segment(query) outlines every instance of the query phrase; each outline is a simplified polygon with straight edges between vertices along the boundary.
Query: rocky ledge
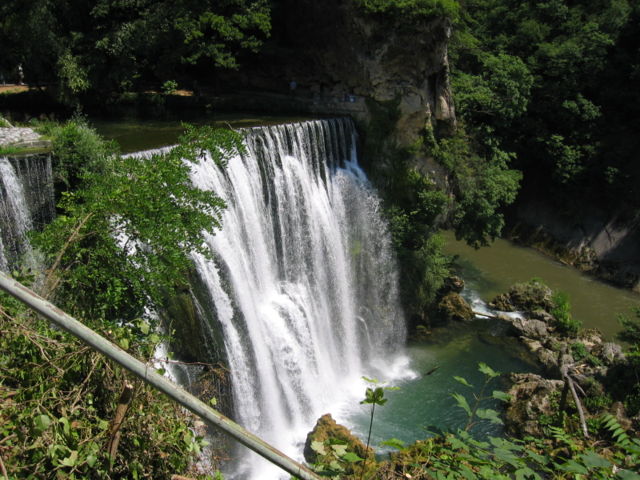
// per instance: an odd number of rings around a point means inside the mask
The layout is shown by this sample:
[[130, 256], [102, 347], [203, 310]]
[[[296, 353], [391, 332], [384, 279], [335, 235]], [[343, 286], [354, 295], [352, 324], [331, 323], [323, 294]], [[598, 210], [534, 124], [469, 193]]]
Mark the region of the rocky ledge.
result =
[[30, 128], [12, 127], [2, 127], [0, 130], [0, 147], [33, 148], [46, 148], [50, 147], [50, 142], [42, 138], [41, 135]]
[[615, 416], [620, 424], [632, 431], [640, 431], [640, 414], [629, 419], [621, 402], [626, 394], [627, 385], [633, 384], [633, 379], [627, 378], [632, 372], [620, 345], [606, 340], [596, 329], [579, 329], [574, 332], [567, 332], [554, 314], [556, 307], [552, 290], [540, 282], [534, 281], [528, 283], [515, 285], [506, 293], [498, 296], [489, 304], [493, 308], [509, 312], [519, 312], [519, 315], [496, 314], [495, 319], [505, 326], [506, 335], [516, 337], [528, 352], [529, 360], [541, 368], [542, 374], [510, 374], [512, 386], [508, 392], [511, 398], [505, 417], [505, 425], [512, 434], [539, 436], [547, 422], [555, 422], [562, 411], [577, 412], [583, 417], [584, 430], [587, 430], [587, 420], [608, 412]]

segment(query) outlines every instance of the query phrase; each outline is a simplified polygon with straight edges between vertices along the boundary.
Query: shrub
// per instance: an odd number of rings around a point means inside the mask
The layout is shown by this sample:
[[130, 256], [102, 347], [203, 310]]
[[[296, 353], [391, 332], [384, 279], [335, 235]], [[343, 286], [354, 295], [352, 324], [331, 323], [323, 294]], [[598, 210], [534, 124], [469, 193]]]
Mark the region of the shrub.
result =
[[570, 311], [571, 307], [568, 294], [559, 291], [554, 293], [552, 300], [555, 305], [551, 312], [551, 313], [555, 319], [555, 326], [562, 334], [575, 337], [582, 325], [580, 321], [573, 318]]

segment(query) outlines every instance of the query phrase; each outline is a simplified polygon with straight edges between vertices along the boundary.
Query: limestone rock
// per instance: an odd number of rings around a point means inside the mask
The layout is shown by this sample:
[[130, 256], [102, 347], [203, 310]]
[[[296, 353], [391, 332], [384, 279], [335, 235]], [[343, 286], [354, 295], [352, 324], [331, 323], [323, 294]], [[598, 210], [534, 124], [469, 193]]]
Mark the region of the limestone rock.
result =
[[559, 380], [549, 380], [534, 374], [511, 374], [510, 378], [514, 383], [508, 393], [512, 397], [505, 416], [505, 426], [510, 432], [519, 436], [529, 435], [538, 436], [544, 435], [539, 420], [541, 415], [550, 416], [556, 413], [552, 404], [551, 395], [562, 390], [563, 382]]
[[528, 312], [542, 309], [548, 311], [555, 307], [552, 298], [553, 293], [550, 288], [536, 281], [526, 283], [519, 283], [512, 286], [507, 293], [499, 295], [490, 302], [490, 307], [496, 310], [513, 312], [514, 311], [526, 311]]
[[469, 305], [460, 294], [451, 292], [444, 296], [440, 301], [438, 305], [438, 311], [442, 316], [448, 320], [465, 321], [471, 321], [475, 316], [470, 306]]
[[547, 324], [540, 320], [523, 318], [519, 317], [520, 318], [513, 318], [511, 322], [514, 328], [518, 331], [520, 335], [528, 338], [537, 340], [544, 339], [548, 336], [549, 332]]
[[312, 442], [319, 442], [323, 443], [330, 439], [338, 440], [347, 444], [347, 451], [355, 453], [362, 458], [373, 457], [373, 451], [370, 447], [368, 451], [365, 444], [349, 430], [335, 421], [330, 414], [324, 414], [317, 422], [313, 430], [307, 436], [303, 452], [305, 460], [309, 463], [317, 463], [318, 459], [318, 453], [312, 449]]
[[600, 347], [599, 351], [593, 352], [600, 358], [608, 364], [612, 364], [624, 360], [625, 356], [621, 346], [615, 343], [609, 342], [605, 342]]

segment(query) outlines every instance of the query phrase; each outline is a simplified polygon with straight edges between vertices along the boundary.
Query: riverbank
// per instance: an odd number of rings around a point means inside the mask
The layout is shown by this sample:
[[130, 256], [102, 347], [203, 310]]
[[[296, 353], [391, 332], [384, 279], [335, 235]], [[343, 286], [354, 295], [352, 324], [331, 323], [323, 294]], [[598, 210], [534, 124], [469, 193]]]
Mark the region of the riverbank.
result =
[[490, 246], [476, 250], [462, 241], [456, 240], [453, 232], [445, 231], [441, 233], [445, 239], [444, 253], [456, 256], [454, 264], [456, 273], [464, 278], [469, 289], [465, 292], [475, 292], [475, 298], [465, 293], [467, 301], [482, 300], [487, 303], [499, 294], [506, 291], [513, 284], [527, 282], [533, 278], [540, 278], [553, 289], [565, 292], [569, 295], [573, 314], [587, 328], [597, 328], [609, 339], [613, 339], [620, 329], [617, 319], [618, 314], [629, 314], [634, 307], [640, 306], [640, 295], [602, 282], [531, 248], [519, 245], [503, 239], [498, 239]]
[[604, 211], [596, 206], [586, 206], [584, 212], [567, 217], [562, 215], [555, 209], [538, 199], [522, 200], [515, 208], [516, 212], [510, 220], [509, 225], [504, 234], [506, 238], [519, 244], [534, 248], [589, 275], [614, 285], [640, 293], [640, 216], [624, 215], [617, 212]]

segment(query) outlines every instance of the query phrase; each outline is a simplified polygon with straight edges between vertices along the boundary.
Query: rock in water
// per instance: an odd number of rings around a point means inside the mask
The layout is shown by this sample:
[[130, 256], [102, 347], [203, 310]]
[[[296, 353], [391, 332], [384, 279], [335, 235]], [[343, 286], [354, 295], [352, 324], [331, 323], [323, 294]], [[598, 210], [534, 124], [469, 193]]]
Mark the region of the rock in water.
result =
[[448, 321], [452, 320], [461, 321], [469, 321], [474, 318], [474, 314], [471, 308], [464, 298], [459, 293], [449, 293], [441, 299], [438, 305], [438, 312]]
[[373, 457], [374, 453], [371, 448], [367, 449], [365, 444], [348, 429], [335, 421], [330, 414], [324, 414], [317, 422], [315, 427], [307, 436], [304, 449], [304, 457], [307, 462], [311, 464], [322, 461], [323, 456], [318, 454], [312, 447], [313, 442], [319, 442], [323, 444], [329, 440], [337, 441], [347, 445], [347, 451], [355, 453], [362, 458]]

